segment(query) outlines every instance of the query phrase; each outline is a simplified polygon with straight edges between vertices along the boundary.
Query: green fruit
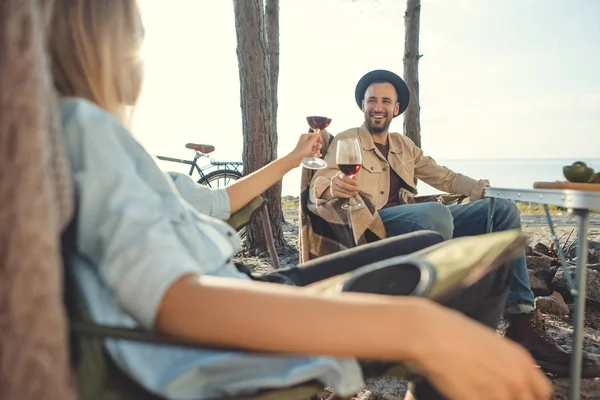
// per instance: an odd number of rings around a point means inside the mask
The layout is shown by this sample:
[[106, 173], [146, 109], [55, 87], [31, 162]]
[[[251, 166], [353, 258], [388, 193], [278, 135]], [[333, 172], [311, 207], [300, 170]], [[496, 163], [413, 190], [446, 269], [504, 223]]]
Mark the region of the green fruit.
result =
[[563, 173], [566, 179], [570, 182], [584, 183], [588, 182], [593, 178], [594, 174], [594, 170], [588, 167], [585, 163], [580, 161], [576, 161], [570, 166], [563, 166]]

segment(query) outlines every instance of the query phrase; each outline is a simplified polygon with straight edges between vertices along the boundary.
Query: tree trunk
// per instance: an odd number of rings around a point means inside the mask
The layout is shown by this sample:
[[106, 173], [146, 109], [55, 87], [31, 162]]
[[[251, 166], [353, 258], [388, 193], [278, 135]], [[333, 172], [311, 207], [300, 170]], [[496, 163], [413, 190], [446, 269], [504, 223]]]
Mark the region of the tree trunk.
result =
[[[239, 68], [240, 90], [240, 96], [243, 126], [243, 153], [244, 173], [251, 173], [277, 158], [277, 139], [274, 119], [269, 71], [269, 60], [267, 50], [267, 38], [265, 33], [264, 10], [263, 0], [234, 0], [235, 21], [237, 41], [237, 55]], [[281, 226], [282, 219], [281, 196], [281, 181], [268, 190], [264, 195], [267, 199], [273, 234], [276, 245], [283, 245], [284, 241]], [[253, 218], [252, 222], [247, 229], [248, 246], [252, 249], [266, 249], [266, 244], [261, 222], [258, 218]]]
[[279, 0], [266, 0], [265, 17], [268, 54], [269, 64], [269, 81], [271, 88], [271, 93], [272, 111], [271, 115], [275, 128], [276, 136], [277, 138], [277, 121], [278, 97], [279, 56], [280, 54], [279, 45]]
[[[278, 140], [277, 120], [278, 104], [278, 87], [279, 65], [279, 0], [266, 0], [265, 13], [265, 21], [267, 45], [267, 49], [269, 64], [269, 79], [271, 98], [271, 114], [270, 112], [271, 121], [274, 127], [275, 146], [277, 146]], [[279, 201], [281, 198], [281, 181], [278, 183]], [[281, 221], [285, 222], [283, 215], [281, 213]]]
[[407, 109], [404, 114], [404, 134], [411, 139], [419, 147], [421, 147], [420, 122], [419, 86], [418, 77], [418, 64], [421, 56], [419, 53], [419, 33], [421, 0], [407, 0], [407, 6], [405, 14], [405, 48], [403, 61], [404, 67], [404, 78], [410, 91], [410, 101]]

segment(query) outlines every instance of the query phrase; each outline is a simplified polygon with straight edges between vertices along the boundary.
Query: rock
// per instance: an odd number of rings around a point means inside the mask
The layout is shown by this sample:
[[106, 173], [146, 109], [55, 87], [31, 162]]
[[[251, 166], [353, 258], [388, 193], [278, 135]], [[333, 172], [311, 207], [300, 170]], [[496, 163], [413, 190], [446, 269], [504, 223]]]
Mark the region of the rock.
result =
[[552, 266], [554, 259], [548, 256], [542, 255], [536, 256], [538, 255], [532, 255], [526, 256], [527, 264], [528, 268], [536, 270], [541, 269], [547, 270]]
[[539, 242], [534, 246], [533, 250], [537, 252], [550, 257], [551, 255], [550, 249], [547, 246], [540, 242]]
[[[588, 268], [587, 285], [587, 289], [586, 298], [595, 302], [600, 302], [600, 272]], [[557, 291], [567, 299], [570, 300], [572, 299], [568, 286], [568, 284], [564, 277], [563, 269], [559, 268], [554, 277], [551, 284], [551, 289]], [[575, 280], [575, 274], [576, 266], [569, 266], [568, 269], [573, 280]]]
[[526, 245], [525, 248], [525, 255], [527, 256], [532, 255], [533, 251], [533, 249], [528, 245]]
[[546, 314], [561, 315], [568, 315], [570, 312], [568, 305], [565, 302], [562, 296], [557, 292], [553, 292], [550, 296], [538, 297], [535, 300], [535, 307], [541, 312]]
[[[589, 241], [588, 246], [588, 264], [596, 264], [600, 263], [600, 242], [594, 241]], [[577, 244], [574, 244], [567, 252], [566, 257], [574, 261], [576, 260]]]
[[[530, 279], [533, 290], [537, 289], [540, 290], [537, 294], [534, 290], [535, 295], [547, 295], [551, 293], [549, 285], [552, 281], [557, 270], [557, 267], [553, 265], [555, 260], [552, 258], [533, 251], [532, 255], [526, 257], [527, 266], [529, 270], [534, 272], [534, 274], [530, 273]], [[540, 282], [536, 282], [539, 280], [543, 280], [546, 284], [545, 285]], [[532, 278], [533, 274], [536, 276]]]
[[553, 292], [550, 289], [548, 281], [542, 277], [536, 275], [536, 272], [532, 270], [528, 270], [529, 278], [532, 291], [535, 296], [544, 296], [548, 295]]

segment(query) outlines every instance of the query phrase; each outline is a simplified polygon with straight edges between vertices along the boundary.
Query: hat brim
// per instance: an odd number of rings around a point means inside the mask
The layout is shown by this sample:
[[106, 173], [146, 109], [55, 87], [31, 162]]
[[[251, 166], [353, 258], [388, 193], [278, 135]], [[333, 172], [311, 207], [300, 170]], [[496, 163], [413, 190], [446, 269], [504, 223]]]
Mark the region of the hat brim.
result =
[[394, 86], [398, 97], [398, 101], [400, 105], [398, 114], [394, 116], [394, 118], [402, 114], [408, 106], [409, 102], [409, 90], [406, 84], [402, 78], [393, 72], [386, 70], [374, 70], [364, 75], [359, 81], [356, 86], [355, 93], [355, 99], [358, 106], [362, 111], [362, 102], [367, 89], [373, 82], [388, 82]]

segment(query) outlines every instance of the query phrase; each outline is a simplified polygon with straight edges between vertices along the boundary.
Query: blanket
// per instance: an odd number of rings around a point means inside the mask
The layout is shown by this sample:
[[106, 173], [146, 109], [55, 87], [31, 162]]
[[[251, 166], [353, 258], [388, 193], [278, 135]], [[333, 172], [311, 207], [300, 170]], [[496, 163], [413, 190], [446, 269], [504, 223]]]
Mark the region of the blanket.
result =
[[68, 400], [74, 398], [69, 367], [66, 314], [63, 306], [60, 243], [61, 232], [71, 218], [73, 198], [69, 173], [58, 127], [58, 112], [44, 46], [44, 27], [51, 2], [47, 0], [0, 0], [0, 111], [0, 400]]
[[[315, 171], [302, 167], [299, 212], [299, 262], [303, 263], [312, 259], [370, 242], [386, 238], [386, 232], [375, 206], [368, 196], [358, 193], [366, 207], [356, 210], [350, 211], [340, 208], [347, 199], [334, 199], [329, 201], [312, 197], [310, 185]], [[320, 130], [322, 146], [321, 154], [324, 158], [333, 137], [328, 131]]]

